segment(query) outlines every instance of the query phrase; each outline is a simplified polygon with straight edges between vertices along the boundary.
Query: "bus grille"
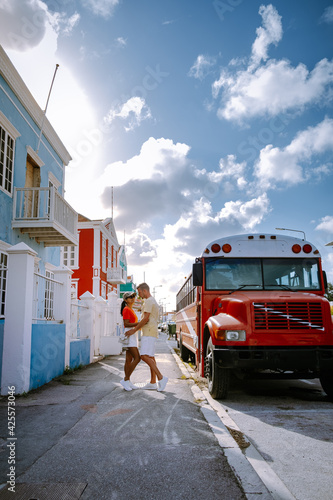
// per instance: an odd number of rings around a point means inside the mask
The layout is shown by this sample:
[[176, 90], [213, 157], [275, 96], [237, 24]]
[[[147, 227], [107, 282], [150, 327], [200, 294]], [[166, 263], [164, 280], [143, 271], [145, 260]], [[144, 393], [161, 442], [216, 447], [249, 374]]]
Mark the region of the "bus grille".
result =
[[257, 330], [281, 330], [285, 331], [306, 330], [310, 331], [317, 330], [324, 331], [322, 313], [321, 303], [289, 302], [285, 303], [265, 302], [258, 303], [253, 303], [254, 308], [255, 328]]

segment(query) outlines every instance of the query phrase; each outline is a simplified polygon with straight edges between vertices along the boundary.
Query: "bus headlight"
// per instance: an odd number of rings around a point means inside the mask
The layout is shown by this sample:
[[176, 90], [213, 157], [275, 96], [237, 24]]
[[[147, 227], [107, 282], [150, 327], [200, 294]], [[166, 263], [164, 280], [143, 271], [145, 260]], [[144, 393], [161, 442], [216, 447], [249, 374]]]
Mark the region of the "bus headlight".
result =
[[215, 335], [218, 340], [229, 341], [245, 341], [246, 339], [246, 331], [244, 330], [217, 330], [215, 334]]

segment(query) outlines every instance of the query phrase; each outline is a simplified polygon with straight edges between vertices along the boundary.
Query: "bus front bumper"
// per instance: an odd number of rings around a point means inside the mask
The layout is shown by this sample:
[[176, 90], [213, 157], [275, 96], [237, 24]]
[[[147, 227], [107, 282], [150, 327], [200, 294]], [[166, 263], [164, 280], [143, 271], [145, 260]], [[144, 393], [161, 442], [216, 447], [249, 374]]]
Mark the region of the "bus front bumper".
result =
[[227, 348], [218, 346], [214, 346], [214, 356], [215, 362], [223, 368], [257, 370], [308, 371], [318, 372], [325, 370], [333, 370], [333, 346], [307, 347], [239, 347], [231, 347]]

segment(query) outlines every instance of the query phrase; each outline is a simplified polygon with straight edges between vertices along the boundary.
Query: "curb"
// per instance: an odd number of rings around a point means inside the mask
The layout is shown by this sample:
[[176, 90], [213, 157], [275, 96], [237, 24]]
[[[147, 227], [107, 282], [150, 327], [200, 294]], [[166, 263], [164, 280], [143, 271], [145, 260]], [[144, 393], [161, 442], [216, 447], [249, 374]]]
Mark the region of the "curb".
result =
[[173, 347], [167, 342], [168, 346], [179, 368], [187, 380], [192, 380], [191, 389], [196, 403], [201, 406], [201, 410], [211, 429], [224, 452], [229, 464], [242, 487], [247, 498], [253, 500], [257, 498], [263, 500], [295, 500], [295, 498], [276, 474], [254, 446], [250, 443], [224, 408], [222, 404], [212, 398], [207, 389], [201, 390], [196, 381], [197, 376], [195, 372], [179, 358]]

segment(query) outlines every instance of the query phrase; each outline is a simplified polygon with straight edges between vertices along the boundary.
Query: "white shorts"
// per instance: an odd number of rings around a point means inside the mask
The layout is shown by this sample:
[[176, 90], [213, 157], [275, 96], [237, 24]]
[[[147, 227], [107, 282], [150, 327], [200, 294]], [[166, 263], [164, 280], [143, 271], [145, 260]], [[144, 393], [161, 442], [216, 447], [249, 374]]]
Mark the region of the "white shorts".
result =
[[[137, 331], [136, 333], [128, 337], [129, 338], [129, 342], [124, 347], [128, 348], [129, 347], [134, 347], [138, 348], [138, 340]], [[129, 328], [127, 329], [124, 330], [127, 331], [131, 329]]]
[[155, 347], [156, 337], [144, 336], [144, 334], [141, 338], [141, 342], [140, 355], [147, 355], [151, 357], [155, 357]]

